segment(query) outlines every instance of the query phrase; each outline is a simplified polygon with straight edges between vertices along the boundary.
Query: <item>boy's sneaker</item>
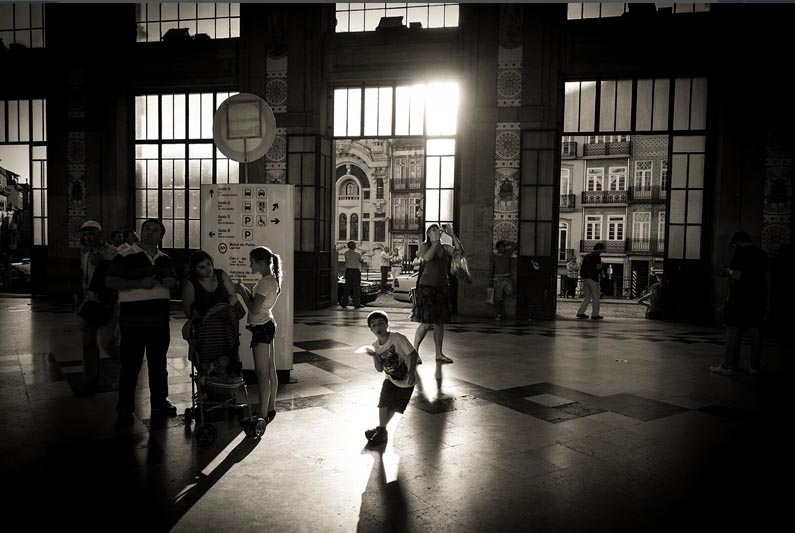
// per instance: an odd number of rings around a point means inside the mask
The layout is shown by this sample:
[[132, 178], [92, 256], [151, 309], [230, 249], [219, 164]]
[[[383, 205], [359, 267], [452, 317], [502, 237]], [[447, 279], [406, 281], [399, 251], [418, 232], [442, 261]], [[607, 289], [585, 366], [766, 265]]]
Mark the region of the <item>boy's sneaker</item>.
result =
[[578, 313], [577, 315], [576, 313], [576, 318], [581, 319], [585, 319], [589, 318], [588, 315], [582, 313]]
[[365, 435], [370, 444], [375, 444], [373, 445], [381, 444], [387, 441], [388, 435], [387, 428], [379, 426], [378, 427], [365, 431]]
[[600, 320], [604, 318], [603, 316], [599, 315], [594, 315], [590, 317], [592, 318], [590, 319], [595, 320]]

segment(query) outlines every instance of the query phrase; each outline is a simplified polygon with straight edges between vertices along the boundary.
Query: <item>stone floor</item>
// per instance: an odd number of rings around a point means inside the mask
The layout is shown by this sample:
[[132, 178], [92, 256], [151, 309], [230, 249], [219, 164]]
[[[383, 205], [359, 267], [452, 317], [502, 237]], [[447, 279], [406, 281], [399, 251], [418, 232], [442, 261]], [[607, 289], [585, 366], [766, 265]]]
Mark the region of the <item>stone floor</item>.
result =
[[[371, 309], [330, 309], [296, 316], [293, 381], [279, 388], [278, 415], [261, 440], [246, 438], [234, 417], [216, 419], [217, 441], [206, 449], [198, 445], [180, 417], [163, 421], [150, 420], [145, 366], [141, 376], [136, 423], [130, 428], [114, 425], [118, 365], [103, 358], [103, 393], [76, 399], [72, 389], [82, 382], [79, 335], [71, 306], [23, 298], [0, 298], [0, 466], [5, 489], [4, 508], [14, 514], [18, 528], [66, 527], [86, 530], [227, 531], [327, 532], [332, 531], [663, 531], [698, 528], [767, 530], [789, 518], [785, 486], [792, 463], [786, 429], [790, 343], [767, 342], [762, 376], [717, 376], [706, 370], [723, 354], [720, 328], [640, 320], [605, 311], [603, 322], [573, 320], [565, 309], [555, 321], [515, 322], [460, 317], [446, 328], [445, 352], [456, 361], [451, 365], [435, 366], [431, 338], [422, 347], [421, 381], [404, 416], [389, 425], [390, 443], [378, 449], [366, 448], [363, 430], [375, 426], [381, 380], [368, 357], [353, 349], [372, 340], [364, 319]], [[169, 364], [170, 398], [183, 410], [189, 405], [191, 387], [179, 312], [174, 307]], [[390, 306], [391, 328], [414, 338], [406, 306]]]

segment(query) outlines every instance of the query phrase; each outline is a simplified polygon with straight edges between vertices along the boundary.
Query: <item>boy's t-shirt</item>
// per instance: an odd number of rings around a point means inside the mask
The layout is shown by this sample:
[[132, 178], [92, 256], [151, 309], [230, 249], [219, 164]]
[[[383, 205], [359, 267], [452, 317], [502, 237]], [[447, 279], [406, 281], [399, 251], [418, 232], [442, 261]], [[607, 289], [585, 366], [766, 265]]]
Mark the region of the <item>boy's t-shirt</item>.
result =
[[385, 373], [390, 381], [399, 387], [406, 388], [414, 386], [417, 380], [416, 368], [409, 376], [408, 369], [409, 355], [415, 350], [410, 341], [403, 334], [396, 332], [390, 332], [388, 339], [384, 344], [380, 344], [378, 340], [373, 343], [373, 347], [380, 359]]

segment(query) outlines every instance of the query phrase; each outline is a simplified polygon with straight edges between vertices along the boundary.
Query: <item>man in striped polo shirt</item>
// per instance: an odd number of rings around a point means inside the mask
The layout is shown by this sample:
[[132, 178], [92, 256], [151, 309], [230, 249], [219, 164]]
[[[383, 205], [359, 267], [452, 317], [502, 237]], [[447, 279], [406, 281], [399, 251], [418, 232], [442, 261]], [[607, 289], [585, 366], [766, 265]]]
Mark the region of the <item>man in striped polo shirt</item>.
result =
[[176, 407], [168, 400], [167, 363], [166, 357], [170, 342], [170, 290], [177, 287], [178, 282], [171, 258], [158, 249], [165, 231], [164, 225], [157, 219], [148, 219], [142, 224], [140, 241], [121, 252], [110, 265], [106, 285], [119, 291], [121, 343], [121, 369], [117, 410], [119, 424], [130, 424], [134, 423], [135, 391], [145, 351], [147, 359], [152, 416], [176, 416]]

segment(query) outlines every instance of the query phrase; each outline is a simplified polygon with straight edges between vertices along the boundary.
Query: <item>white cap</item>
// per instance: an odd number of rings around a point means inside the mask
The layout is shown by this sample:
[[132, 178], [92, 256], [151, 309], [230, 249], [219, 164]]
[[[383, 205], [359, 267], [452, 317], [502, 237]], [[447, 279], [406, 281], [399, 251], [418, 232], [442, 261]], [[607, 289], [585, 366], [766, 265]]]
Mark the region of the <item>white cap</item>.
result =
[[91, 220], [87, 220], [89, 221], [84, 222], [79, 229], [80, 231], [87, 230], [96, 230], [97, 232], [101, 232], [102, 230], [101, 226], [98, 222]]

